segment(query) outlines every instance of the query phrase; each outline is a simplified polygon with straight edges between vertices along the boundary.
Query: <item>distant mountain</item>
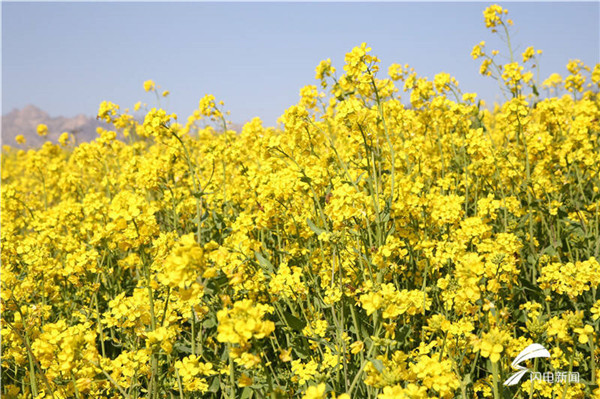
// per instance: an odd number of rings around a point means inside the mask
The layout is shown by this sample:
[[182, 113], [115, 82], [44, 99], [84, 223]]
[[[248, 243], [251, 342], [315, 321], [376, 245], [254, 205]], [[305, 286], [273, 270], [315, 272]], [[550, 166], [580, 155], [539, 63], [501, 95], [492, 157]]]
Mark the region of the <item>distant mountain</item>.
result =
[[[44, 111], [33, 105], [28, 105], [21, 109], [16, 109], [2, 116], [1, 120], [2, 134], [2, 145], [18, 146], [14, 138], [21, 133], [28, 140], [24, 147], [35, 147], [40, 145], [47, 141], [57, 142], [58, 138], [64, 131], [74, 135], [77, 143], [94, 140], [97, 137], [96, 128], [99, 127], [109, 128], [106, 124], [92, 117], [84, 115], [79, 115], [70, 118], [61, 116], [57, 117], [52, 117]], [[38, 124], [44, 124], [48, 126], [48, 135], [45, 137], [38, 136], [37, 131]]]
[[[2, 132], [1, 136], [2, 140], [2, 145], [7, 145], [20, 148], [29, 148], [41, 146], [44, 142], [49, 141], [57, 143], [60, 136], [64, 131], [74, 135], [77, 143], [92, 141], [98, 137], [96, 130], [99, 126], [114, 131], [114, 127], [92, 117], [80, 114], [74, 117], [51, 117], [48, 113], [33, 105], [28, 105], [21, 109], [16, 109], [2, 116], [1, 121]], [[48, 135], [44, 137], [40, 137], [37, 133], [37, 125], [44, 124], [48, 126]], [[227, 128], [240, 133], [245, 124], [233, 123], [229, 123]], [[15, 137], [20, 134], [26, 138], [26, 145], [18, 145], [15, 140]], [[118, 137], [122, 137], [119, 133]]]

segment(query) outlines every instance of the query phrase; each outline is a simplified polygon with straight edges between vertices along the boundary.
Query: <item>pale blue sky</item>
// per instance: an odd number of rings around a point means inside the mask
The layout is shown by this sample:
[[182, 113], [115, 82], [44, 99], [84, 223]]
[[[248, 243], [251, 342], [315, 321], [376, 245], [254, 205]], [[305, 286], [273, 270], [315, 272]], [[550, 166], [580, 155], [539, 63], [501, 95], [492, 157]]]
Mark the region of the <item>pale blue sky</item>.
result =
[[[299, 89], [306, 84], [315, 84], [314, 69], [320, 60], [328, 58], [341, 70], [344, 54], [364, 41], [382, 61], [384, 72], [391, 62], [408, 63], [421, 75], [430, 77], [443, 70], [457, 78], [463, 91], [477, 92], [489, 102], [501, 98], [495, 81], [478, 75], [480, 61], [471, 60], [470, 53], [473, 45], [484, 39], [492, 47], [504, 49], [484, 26], [482, 12], [490, 3], [121, 3], [2, 3], [2, 114], [32, 103], [55, 116], [94, 115], [101, 101], [109, 100], [128, 108], [140, 100], [155, 106], [155, 98], [142, 90], [143, 80], [152, 79], [172, 94], [165, 104], [168, 110], [186, 118], [198, 105], [198, 101], [206, 92], [224, 100], [234, 122], [244, 122], [258, 115], [270, 126], [288, 106], [297, 102]], [[515, 23], [512, 41], [519, 51], [531, 45], [544, 51], [541, 64], [542, 79], [554, 72], [564, 73], [569, 58], [580, 58], [590, 66], [600, 61], [600, 3], [502, 3]]]

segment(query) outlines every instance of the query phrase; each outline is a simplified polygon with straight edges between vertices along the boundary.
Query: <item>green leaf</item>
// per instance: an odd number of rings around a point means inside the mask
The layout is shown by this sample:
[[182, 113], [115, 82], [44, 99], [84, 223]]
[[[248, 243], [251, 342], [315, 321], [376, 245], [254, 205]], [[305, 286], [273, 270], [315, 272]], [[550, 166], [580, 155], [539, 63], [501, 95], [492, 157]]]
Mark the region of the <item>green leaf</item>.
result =
[[208, 389], [209, 392], [217, 393], [219, 391], [220, 387], [220, 382], [219, 378], [214, 378], [209, 388]]
[[192, 352], [191, 346], [187, 345], [184, 343], [175, 343], [173, 346], [175, 350], [182, 353], [191, 354]]
[[208, 328], [212, 328], [216, 326], [217, 325], [216, 321], [212, 318], [208, 318], [202, 323], [203, 327]]
[[553, 246], [547, 246], [542, 252], [542, 254], [545, 254], [551, 256], [557, 256], [557, 252], [555, 247]]
[[301, 359], [305, 359], [309, 357], [310, 353], [306, 346], [302, 342], [298, 340], [297, 343], [292, 346], [293, 350], [297, 357]]
[[287, 311], [283, 311], [284, 318], [285, 318], [287, 323], [292, 329], [297, 331], [301, 331], [305, 328], [306, 324], [305, 322], [304, 322], [300, 319], [289, 312]]
[[327, 230], [318, 227], [308, 218], [306, 219], [307, 224], [312, 231], [316, 234], [319, 235]]
[[266, 271], [271, 274], [274, 274], [274, 267], [270, 261], [259, 252], [257, 251], [256, 250], [255, 255], [259, 263], [265, 271]]
[[382, 360], [378, 359], [371, 359], [370, 362], [373, 363], [373, 364], [379, 373], [383, 373], [384, 367]]
[[254, 391], [249, 387], [245, 387], [242, 392], [240, 399], [251, 399], [253, 395]]

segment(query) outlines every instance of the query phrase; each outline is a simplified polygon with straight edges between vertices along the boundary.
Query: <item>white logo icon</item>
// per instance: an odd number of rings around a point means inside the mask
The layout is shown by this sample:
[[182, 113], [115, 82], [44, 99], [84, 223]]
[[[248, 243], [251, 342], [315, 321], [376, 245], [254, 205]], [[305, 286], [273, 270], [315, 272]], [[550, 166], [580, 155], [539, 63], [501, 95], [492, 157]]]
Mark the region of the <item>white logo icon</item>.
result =
[[519, 370], [508, 378], [504, 383], [505, 386], [512, 386], [518, 384], [521, 379], [526, 373], [532, 371], [527, 368], [519, 364], [530, 359], [545, 357], [547, 358], [551, 357], [550, 353], [540, 344], [535, 343], [530, 345], [518, 354], [511, 364], [514, 370]]

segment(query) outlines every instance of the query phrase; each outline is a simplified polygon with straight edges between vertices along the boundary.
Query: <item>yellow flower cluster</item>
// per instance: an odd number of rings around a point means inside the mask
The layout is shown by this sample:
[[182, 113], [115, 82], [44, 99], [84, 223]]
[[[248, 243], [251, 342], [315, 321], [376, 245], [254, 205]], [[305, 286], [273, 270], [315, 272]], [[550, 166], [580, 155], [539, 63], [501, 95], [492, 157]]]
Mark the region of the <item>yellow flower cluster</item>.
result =
[[582, 295], [583, 293], [600, 285], [600, 265], [594, 257], [585, 261], [569, 262], [565, 264], [557, 262], [550, 263], [542, 267], [541, 271], [541, 275], [538, 281], [541, 288], [548, 288], [560, 294], [565, 294], [574, 299], [578, 296]]
[[175, 367], [181, 377], [181, 379], [186, 391], [199, 391], [203, 393], [206, 392], [209, 386], [205, 378], [217, 374], [213, 369], [212, 363], [205, 363], [201, 362], [199, 356], [191, 355], [175, 363]]
[[504, 22], [501, 20], [502, 16], [508, 13], [508, 11], [504, 9], [500, 6], [495, 4], [485, 9], [483, 13], [486, 25], [489, 28], [493, 28]]
[[243, 300], [234, 303], [232, 309], [223, 309], [216, 314], [219, 322], [217, 340], [224, 343], [238, 344], [243, 346], [248, 344], [251, 339], [258, 339], [265, 338], [275, 330], [275, 324], [271, 321], [263, 319], [266, 314], [272, 312], [272, 308], [268, 305], [260, 304], [255, 304], [249, 300]]

